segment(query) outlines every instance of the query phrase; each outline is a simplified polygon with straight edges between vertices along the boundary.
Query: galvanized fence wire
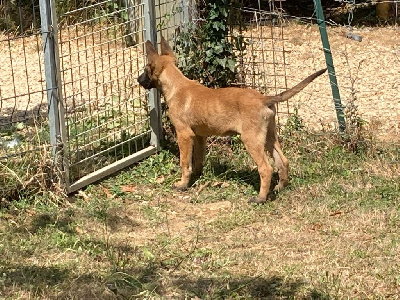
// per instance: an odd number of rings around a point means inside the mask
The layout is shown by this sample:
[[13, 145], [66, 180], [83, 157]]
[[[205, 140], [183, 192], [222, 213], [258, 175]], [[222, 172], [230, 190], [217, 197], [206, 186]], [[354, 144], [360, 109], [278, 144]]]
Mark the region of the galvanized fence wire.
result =
[[[249, 87], [257, 89], [264, 93], [267, 92], [273, 94], [281, 92], [287, 89], [285, 52], [285, 44], [286, 40], [284, 36], [283, 23], [281, 19], [282, 3], [277, 1], [271, 1], [270, 10], [266, 11], [251, 9], [242, 9], [236, 13], [240, 14], [240, 18], [230, 20], [231, 25], [229, 38], [234, 47], [237, 63], [236, 69], [237, 77], [233, 85], [243, 87]], [[181, 31], [194, 28], [188, 24], [201, 26], [202, 21], [195, 9], [195, 4], [191, 1], [167, 1], [157, 0], [156, 4], [158, 41], [162, 35], [173, 44], [177, 36]], [[288, 114], [287, 102], [278, 106], [278, 114]]]
[[[60, 80], [57, 88], [61, 89], [62, 108], [61, 113], [62, 152], [67, 183], [67, 187], [75, 184], [74, 189], [84, 185], [81, 180], [92, 173], [110, 168], [110, 172], [118, 168], [113, 165], [122, 160], [121, 166], [152, 153], [157, 148], [151, 143], [155, 130], [154, 114], [151, 120], [152, 105], [147, 92], [139, 86], [136, 79], [145, 66], [144, 42], [148, 36], [145, 23], [152, 24], [144, 20], [146, 3], [138, 0], [110, 0], [103, 1], [57, 3], [57, 8], [59, 24], [50, 25], [58, 27], [58, 47], [60, 67]], [[2, 173], [6, 174], [0, 181], [0, 187], [10, 185], [4, 181], [9, 174], [13, 174], [22, 180], [14, 169], [19, 167], [24, 171], [38, 160], [26, 157], [27, 151], [36, 150], [31, 154], [39, 156], [50, 153], [49, 149], [44, 151], [40, 146], [50, 147], [50, 127], [58, 124], [49, 124], [46, 82], [40, 26], [40, 18], [26, 22], [22, 17], [29, 7], [35, 10], [27, 15], [39, 16], [39, 9], [33, 0], [31, 6], [20, 6], [13, 4], [16, 11], [7, 10], [3, 5], [1, 13], [4, 17], [0, 24], [2, 32], [0, 36], [0, 50], [6, 54], [1, 56], [0, 109], [0, 159], [5, 159], [1, 166]], [[182, 5], [180, 1], [158, 1], [155, 8], [157, 19], [153, 22], [159, 25], [153, 29], [169, 38], [173, 35], [175, 28], [182, 25]], [[23, 156], [18, 167], [14, 155]], [[14, 20], [12, 26], [8, 26], [9, 22], [2, 23], [3, 20]], [[84, 179], [84, 183], [94, 181]], [[14, 15], [8, 16], [11, 11]]]
[[[149, 118], [149, 109], [144, 91], [138, 85], [136, 79], [144, 64], [143, 34], [143, 4], [135, 4], [131, 1], [104, 1], [90, 7], [77, 9], [69, 12], [62, 16], [64, 25], [60, 27], [59, 40], [63, 95], [66, 114], [67, 140], [68, 140], [66, 152], [69, 165], [70, 180], [73, 181], [114, 162], [130, 155], [148, 146], [150, 137]], [[84, 19], [76, 18], [76, 14], [88, 16]], [[137, 31], [131, 31], [133, 22]]]
[[[233, 23], [231, 30], [231, 39], [235, 47], [237, 59], [237, 79], [234, 85], [254, 88], [265, 94], [277, 94], [288, 89], [287, 76], [287, 66], [285, 45], [287, 42], [284, 32], [284, 21], [282, 18], [282, 2], [274, 1], [270, 1], [269, 10], [264, 10], [248, 8], [243, 8], [239, 11], [241, 23]], [[281, 114], [289, 114], [287, 102], [277, 106], [277, 111], [278, 119]], [[239, 50], [238, 46], [242, 47]]]
[[[156, 16], [156, 20], [158, 36], [159, 37], [162, 35], [168, 40], [172, 39], [179, 27], [185, 26], [184, 22], [183, 9], [183, 1], [179, 0], [156, 0], [155, 5]], [[161, 40], [158, 37], [158, 41]]]
[[47, 94], [43, 60], [39, 10], [36, 1], [26, 1], [24, 5], [17, 5], [10, 1], [3, 1], [0, 6], [0, 199], [7, 196], [13, 198], [30, 182], [39, 178], [43, 173], [40, 168], [46, 166], [49, 149], [49, 130], [47, 112]]
[[[343, 18], [343, 23], [339, 23], [327, 18], [328, 31], [341, 99], [347, 118], [357, 118], [380, 139], [399, 143], [400, 125], [400, 103], [399, 84], [400, 60], [399, 27], [385, 22], [386, 26], [356, 27], [355, 19], [349, 24], [347, 19]], [[306, 70], [315, 70], [324, 67], [325, 63], [322, 52], [327, 51], [322, 46], [315, 16], [303, 17], [288, 15], [283, 10], [283, 16], [286, 22], [285, 33], [288, 40], [286, 44], [287, 56], [287, 78], [290, 88], [306, 75]], [[302, 92], [289, 101], [289, 109], [291, 113], [298, 109], [305, 125], [314, 130], [331, 130], [337, 128], [337, 120], [334, 114], [335, 108], [332, 95], [326, 84], [326, 78], [321, 76]], [[389, 1], [394, 8], [398, 1]], [[350, 38], [354, 36], [361, 37], [361, 41]], [[348, 11], [353, 11], [352, 7], [347, 7]]]
[[[44, 73], [42, 52], [41, 51], [42, 45], [38, 7], [32, 2], [30, 6], [19, 6], [12, 8], [9, 3], [5, 3], [1, 6], [0, 17], [0, 72], [1, 76], [0, 85], [0, 160], [25, 153], [34, 150], [39, 142], [47, 142], [48, 138], [46, 132], [38, 118], [46, 119], [46, 87]], [[31, 17], [29, 27], [23, 16], [28, 10]]]

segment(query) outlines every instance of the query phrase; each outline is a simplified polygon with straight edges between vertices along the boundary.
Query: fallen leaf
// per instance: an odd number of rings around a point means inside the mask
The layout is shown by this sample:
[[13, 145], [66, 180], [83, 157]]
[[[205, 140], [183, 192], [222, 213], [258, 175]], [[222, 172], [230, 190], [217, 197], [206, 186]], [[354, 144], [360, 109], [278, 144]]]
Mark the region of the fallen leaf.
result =
[[134, 185], [124, 185], [120, 187], [122, 192], [129, 193], [134, 192], [136, 189]]
[[340, 211], [336, 211], [332, 213], [328, 216], [335, 216], [340, 215], [344, 212]]
[[197, 192], [197, 195], [199, 195], [204, 189], [205, 188], [208, 186], [209, 186], [210, 182], [206, 182], [205, 184], [201, 185], [200, 186]]
[[107, 188], [103, 187], [103, 190], [107, 197], [108, 198], [112, 198], [113, 196], [113, 195]]
[[216, 182], [212, 184], [212, 187], [221, 187], [223, 183], [224, 182]]
[[165, 177], [163, 176], [161, 176], [156, 179], [156, 183], [161, 184], [165, 181]]
[[227, 188], [229, 185], [229, 183], [225, 182], [221, 185], [221, 188]]
[[79, 196], [83, 198], [83, 200], [88, 201], [89, 201], [90, 198], [84, 191], [80, 190], [79, 189], [78, 194]]
[[75, 230], [78, 234], [83, 234], [83, 230], [78, 226], [77, 227], [76, 225]]

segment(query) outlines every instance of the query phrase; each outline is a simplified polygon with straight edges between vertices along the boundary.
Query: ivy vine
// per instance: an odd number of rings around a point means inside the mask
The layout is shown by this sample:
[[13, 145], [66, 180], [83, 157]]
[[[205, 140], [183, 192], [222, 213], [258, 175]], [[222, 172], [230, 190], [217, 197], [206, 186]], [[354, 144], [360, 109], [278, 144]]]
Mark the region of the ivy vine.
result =
[[231, 7], [231, 0], [217, 0], [213, 1], [209, 1], [206, 5], [204, 22], [196, 25], [189, 24], [185, 31], [180, 32], [177, 36], [175, 45], [178, 58], [178, 66], [188, 78], [197, 80], [209, 87], [224, 87], [228, 86], [235, 80], [236, 70], [236, 58], [233, 45], [229, 40], [228, 33], [229, 33], [228, 20], [229, 14]]

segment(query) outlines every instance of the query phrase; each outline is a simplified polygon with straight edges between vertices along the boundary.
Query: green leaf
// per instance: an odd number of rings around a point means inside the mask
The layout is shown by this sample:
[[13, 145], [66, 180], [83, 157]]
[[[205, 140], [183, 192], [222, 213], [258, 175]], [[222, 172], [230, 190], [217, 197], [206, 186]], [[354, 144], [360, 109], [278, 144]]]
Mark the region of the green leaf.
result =
[[209, 19], [212, 20], [217, 18], [218, 16], [218, 14], [213, 10], [211, 10], [209, 15]]
[[214, 22], [212, 25], [212, 27], [218, 31], [220, 27], [220, 23], [218, 22]]
[[146, 248], [144, 249], [143, 250], [143, 255], [144, 255], [146, 259], [150, 260], [154, 258], [154, 256], [150, 250]]
[[24, 123], [20, 122], [16, 124], [15, 127], [18, 131], [19, 129], [19, 131], [24, 129], [25, 127]]
[[214, 47], [214, 52], [217, 54], [219, 54], [223, 52], [223, 50], [224, 50], [222, 45], [218, 45]]
[[224, 68], [225, 68], [227, 60], [226, 56], [225, 58], [219, 59], [217, 58], [218, 63], [219, 61], [219, 65], [220, 65]]
[[236, 64], [235, 60], [231, 59], [228, 59], [227, 64], [228, 67], [231, 72], [235, 72], [235, 68]]

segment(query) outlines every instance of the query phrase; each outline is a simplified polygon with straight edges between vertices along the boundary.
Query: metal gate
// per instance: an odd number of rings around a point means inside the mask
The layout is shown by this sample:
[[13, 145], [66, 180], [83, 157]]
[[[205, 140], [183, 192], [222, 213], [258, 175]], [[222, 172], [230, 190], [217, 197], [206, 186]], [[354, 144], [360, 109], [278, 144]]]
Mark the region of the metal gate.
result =
[[74, 7], [60, 14], [57, 21], [54, 0], [41, 0], [41, 16], [49, 107], [50, 134], [53, 153], [62, 165], [66, 181], [67, 192], [72, 192], [154, 153], [159, 149], [161, 126], [161, 113], [159, 95], [154, 89], [148, 93], [138, 85], [136, 78], [143, 68], [145, 63], [143, 41], [147, 40], [156, 41], [156, 18], [154, 1], [97, 1], [90, 5]]

